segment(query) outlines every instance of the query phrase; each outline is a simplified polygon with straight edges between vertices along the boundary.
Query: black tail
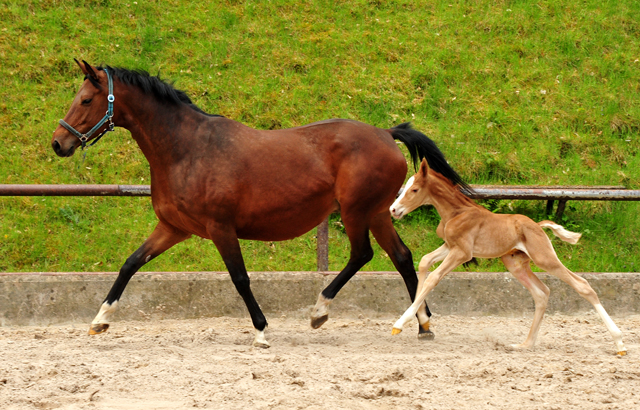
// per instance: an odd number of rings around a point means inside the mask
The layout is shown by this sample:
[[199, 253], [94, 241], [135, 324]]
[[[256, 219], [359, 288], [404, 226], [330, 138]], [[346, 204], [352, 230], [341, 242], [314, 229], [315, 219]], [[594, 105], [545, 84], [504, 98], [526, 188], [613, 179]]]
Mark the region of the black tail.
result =
[[393, 138], [398, 140], [405, 144], [408, 149], [416, 171], [419, 164], [423, 158], [426, 158], [430, 168], [438, 172], [451, 181], [454, 185], [458, 185], [464, 193], [473, 193], [472, 189], [457, 173], [447, 162], [444, 155], [432, 140], [422, 133], [412, 128], [410, 123], [406, 122], [394, 127], [389, 130]]

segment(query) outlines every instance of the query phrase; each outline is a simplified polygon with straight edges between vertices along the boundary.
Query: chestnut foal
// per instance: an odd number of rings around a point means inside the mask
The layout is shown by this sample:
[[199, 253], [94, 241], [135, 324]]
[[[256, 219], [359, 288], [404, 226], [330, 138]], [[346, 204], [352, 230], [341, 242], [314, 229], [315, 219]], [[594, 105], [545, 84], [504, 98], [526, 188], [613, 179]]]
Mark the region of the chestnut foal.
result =
[[[524, 215], [495, 214], [477, 204], [462, 193], [459, 188], [444, 178], [423, 160], [418, 173], [407, 182], [405, 190], [390, 208], [392, 216], [399, 219], [422, 204], [434, 205], [441, 218], [436, 234], [446, 242], [439, 248], [423, 257], [419, 265], [419, 278], [418, 291], [413, 303], [393, 326], [393, 334], [401, 333], [404, 324], [414, 316], [430, 292], [446, 274], [474, 257], [487, 258], [500, 257], [507, 268], [521, 284], [525, 286], [533, 296], [535, 304], [535, 313], [531, 329], [524, 343], [512, 346], [518, 348], [533, 348], [548, 301], [549, 289], [530, 269], [531, 260], [542, 269], [566, 282], [594, 306], [616, 343], [618, 356], [626, 354], [620, 331], [602, 306], [596, 294], [587, 281], [567, 269], [559, 260], [549, 239], [541, 228], [550, 228], [554, 234], [564, 241], [575, 244], [582, 234], [571, 232], [550, 221], [535, 222]], [[429, 268], [440, 260], [441, 265], [429, 274]]]

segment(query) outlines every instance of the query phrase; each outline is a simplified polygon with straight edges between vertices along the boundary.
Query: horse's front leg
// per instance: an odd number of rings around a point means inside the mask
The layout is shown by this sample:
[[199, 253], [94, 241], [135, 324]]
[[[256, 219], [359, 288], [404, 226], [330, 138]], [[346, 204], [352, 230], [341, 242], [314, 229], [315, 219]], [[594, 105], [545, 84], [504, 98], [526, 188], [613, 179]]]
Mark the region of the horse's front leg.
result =
[[265, 337], [264, 332], [267, 325], [266, 319], [252, 293], [250, 286], [250, 280], [245, 266], [237, 236], [234, 230], [230, 228], [217, 226], [208, 228], [209, 233], [221, 256], [229, 272], [232, 281], [238, 292], [244, 301], [250, 314], [256, 332], [253, 347], [269, 348], [270, 346]]
[[93, 335], [105, 332], [109, 327], [109, 319], [116, 310], [118, 302], [124, 290], [132, 276], [145, 264], [165, 251], [174, 245], [188, 238], [190, 235], [176, 229], [170, 226], [160, 222], [144, 243], [129, 257], [121, 268], [118, 276], [91, 325], [88, 334]]

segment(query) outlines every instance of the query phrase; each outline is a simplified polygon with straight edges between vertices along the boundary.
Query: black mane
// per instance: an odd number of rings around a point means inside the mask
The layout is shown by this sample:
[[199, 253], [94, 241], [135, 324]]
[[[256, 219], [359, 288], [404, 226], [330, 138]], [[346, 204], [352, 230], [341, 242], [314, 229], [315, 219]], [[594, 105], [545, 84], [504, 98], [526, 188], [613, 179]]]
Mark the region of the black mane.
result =
[[[194, 104], [184, 91], [174, 88], [173, 85], [164, 81], [158, 76], [152, 76], [147, 72], [143, 70], [131, 70], [115, 67], [107, 66], [106, 67], [112, 75], [120, 80], [123, 84], [135, 86], [139, 88], [146, 94], [152, 94], [157, 100], [171, 104], [185, 104], [197, 112], [210, 116], [220, 117], [220, 115], [208, 114]], [[105, 67], [98, 67], [99, 70], [103, 70]]]

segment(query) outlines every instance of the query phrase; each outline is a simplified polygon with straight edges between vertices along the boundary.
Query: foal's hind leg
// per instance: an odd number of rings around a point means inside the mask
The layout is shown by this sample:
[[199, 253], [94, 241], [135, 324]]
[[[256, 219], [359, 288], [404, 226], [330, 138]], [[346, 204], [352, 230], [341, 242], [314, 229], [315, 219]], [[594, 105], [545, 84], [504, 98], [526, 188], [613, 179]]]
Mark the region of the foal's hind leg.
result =
[[530, 331], [524, 343], [517, 345], [512, 345], [513, 347], [528, 349], [534, 346], [540, 326], [543, 317], [546, 309], [550, 292], [548, 287], [543, 283], [539, 279], [530, 269], [530, 258], [523, 252], [518, 251], [517, 253], [504, 255], [501, 259], [507, 268], [513, 275], [531, 294], [534, 300], [535, 306], [535, 312], [534, 317]]
[[323, 325], [328, 319], [328, 306], [344, 285], [354, 276], [356, 272], [372, 259], [373, 253], [369, 238], [369, 231], [368, 227], [364, 221], [364, 215], [356, 215], [351, 217], [347, 215], [343, 214], [343, 221], [351, 246], [350, 258], [346, 266], [336, 277], [320, 294], [311, 315], [311, 327], [316, 329]]
[[[376, 216], [372, 222], [370, 229], [376, 240], [383, 250], [388, 254], [404, 281], [412, 301], [414, 300], [417, 290], [420, 286], [417, 280], [411, 252], [402, 241], [393, 226], [389, 212], [385, 212]], [[419, 329], [418, 338], [426, 340], [433, 340], [435, 336], [429, 329], [429, 320], [431, 313], [425, 301], [421, 306], [417, 314], [419, 325]]]
[[98, 314], [92, 322], [89, 332], [90, 336], [105, 332], [109, 326], [109, 318], [115, 312], [119, 300], [130, 279], [142, 266], [174, 245], [188, 238], [190, 235], [186, 234], [160, 222], [148, 238], [126, 261], [120, 270], [119, 274], [111, 289], [103, 303]]
[[536, 242], [535, 246], [527, 246], [527, 249], [533, 261], [538, 267], [559, 278], [572, 287], [584, 298], [592, 304], [602, 319], [613, 338], [618, 350], [617, 354], [621, 356], [626, 355], [626, 349], [622, 341], [621, 332], [612, 320], [600, 302], [596, 293], [585, 279], [578, 276], [566, 268], [559, 260], [556, 255], [549, 240], [545, 234], [545, 238], [548, 242]]

